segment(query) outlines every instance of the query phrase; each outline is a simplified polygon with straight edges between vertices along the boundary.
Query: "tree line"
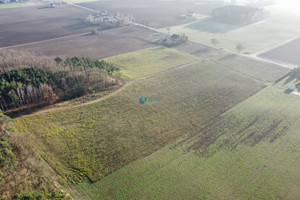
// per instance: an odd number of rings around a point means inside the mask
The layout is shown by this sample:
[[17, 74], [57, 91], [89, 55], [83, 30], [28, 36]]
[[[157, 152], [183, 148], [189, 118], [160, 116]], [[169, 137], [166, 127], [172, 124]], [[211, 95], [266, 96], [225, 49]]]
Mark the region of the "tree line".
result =
[[36, 54], [32, 52], [12, 50], [13, 49], [5, 49], [0, 51], [0, 71], [4, 72], [10, 70], [20, 68], [24, 68], [24, 66], [27, 66], [39, 68], [49, 71], [55, 72], [60, 71], [64, 71], [75, 70], [79, 68], [98, 68], [108, 72], [109, 73], [114, 73], [120, 70], [119, 68], [113, 65], [102, 60], [94, 60], [90, 58], [76, 56], [74, 57], [68, 57], [64, 59], [60, 57], [53, 58]]
[[20, 107], [28, 104], [46, 102], [44, 103], [55, 102], [58, 98], [53, 91], [51, 85], [55, 85], [58, 81], [58, 77], [54, 73], [40, 69], [31, 67], [29, 68], [24, 68], [16, 69], [4, 72], [0, 74], [0, 107], [2, 111], [8, 110], [12, 108]]
[[74, 57], [67, 57], [65, 60], [60, 57], [54, 59], [57, 71], [51, 69], [51, 71], [46, 68], [30, 67], [19, 68], [3, 71], [0, 75], [0, 109], [3, 111], [34, 105], [36, 106], [40, 105], [51, 104], [59, 100], [66, 100], [84, 95], [85, 94], [91, 92], [104, 90], [112, 86], [120, 84], [120, 79], [111, 75], [118, 73], [120, 69], [112, 64], [108, 63], [103, 60], [95, 60], [83, 57], [76, 56]]
[[69, 67], [73, 70], [74, 69], [80, 69], [97, 68], [105, 71], [109, 73], [109, 74], [113, 74], [119, 71], [120, 71], [120, 69], [112, 64], [107, 62], [103, 60], [94, 60], [90, 58], [84, 57], [77, 56], [73, 57], [67, 57], [64, 62], [63, 59], [61, 57], [57, 57], [54, 59], [58, 65], [62, 63], [64, 67]]
[[263, 9], [246, 6], [236, 5], [228, 5], [230, 6], [225, 6], [218, 8], [214, 9], [211, 14], [214, 20], [219, 21], [225, 23], [237, 25], [241, 25], [253, 23], [258, 21], [266, 19], [271, 14], [268, 12], [263, 10]]

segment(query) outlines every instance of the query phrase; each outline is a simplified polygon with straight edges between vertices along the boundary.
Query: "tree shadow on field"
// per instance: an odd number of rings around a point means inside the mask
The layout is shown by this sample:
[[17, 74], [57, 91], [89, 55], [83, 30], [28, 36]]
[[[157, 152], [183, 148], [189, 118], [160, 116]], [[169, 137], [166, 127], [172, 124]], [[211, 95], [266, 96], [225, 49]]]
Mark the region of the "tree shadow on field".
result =
[[86, 28], [91, 28], [91, 29], [95, 28], [99, 28], [96, 26], [92, 26], [85, 23], [82, 20], [78, 19], [74, 19], [74, 23], [71, 24], [66, 26], [63, 26], [63, 28], [74, 30], [78, 30]]
[[41, 7], [37, 8], [39, 9], [55, 9], [49, 5]]
[[237, 25], [227, 24], [215, 21], [210, 18], [205, 19], [198, 21], [200, 22], [193, 23], [185, 27], [202, 32], [215, 33], [226, 33], [237, 29], [243, 27], [243, 25], [239, 26]]
[[285, 84], [287, 84], [297, 79], [296, 76], [295, 72], [294, 74], [293, 71], [294, 73], [294, 69], [291, 74], [287, 79], [286, 78]]
[[290, 94], [294, 91], [287, 89], [283, 92], [286, 94]]
[[226, 55], [218, 59], [220, 61], [230, 59], [232, 59], [238, 56], [234, 55], [235, 54], [229, 54], [227, 55]]
[[201, 55], [201, 54], [209, 52], [209, 49], [207, 48], [205, 49], [200, 49], [192, 52], [191, 54], [194, 55]]

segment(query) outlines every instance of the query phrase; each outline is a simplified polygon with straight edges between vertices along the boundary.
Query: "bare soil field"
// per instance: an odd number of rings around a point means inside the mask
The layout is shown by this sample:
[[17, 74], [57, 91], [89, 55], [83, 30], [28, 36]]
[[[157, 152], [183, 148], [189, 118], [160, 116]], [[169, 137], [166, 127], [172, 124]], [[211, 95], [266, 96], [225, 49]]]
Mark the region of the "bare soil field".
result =
[[98, 59], [128, 52], [146, 48], [154, 46], [151, 40], [155, 37], [156, 33], [150, 30], [142, 28], [135, 26], [129, 26], [127, 27], [117, 28], [115, 29], [105, 30], [101, 32], [97, 35], [85, 35], [66, 38], [59, 39], [51, 41], [42, 42], [34, 44], [26, 45], [21, 47], [13, 48], [15, 49], [33, 52], [39, 54], [50, 56], [59, 56], [63, 57], [72, 56], [83, 56]]
[[170, 1], [136, 1], [138, 0], [128, 1], [118, 0], [116, 1], [101, 1], [84, 3], [78, 4], [91, 9], [98, 10], [107, 10], [113, 12], [118, 12], [126, 14], [132, 14], [135, 18], [137, 23], [146, 24], [155, 28], [161, 28], [165, 27], [178, 25], [187, 23], [195, 20], [184, 16], [189, 10], [197, 12], [203, 11], [203, 5], [191, 3]]
[[300, 65], [300, 59], [299, 55], [300, 47], [300, 38], [298, 38], [277, 48], [273, 49], [269, 51], [259, 55], [259, 57], [265, 58], [278, 61], [285, 63], [289, 63], [297, 65]]
[[88, 16], [91, 12], [71, 6], [65, 5], [58, 6], [55, 8], [49, 8], [47, 3], [44, 5], [18, 8], [10, 9], [5, 9], [1, 10], [0, 15], [0, 47], [4, 47], [14, 45], [44, 40], [75, 34], [87, 32], [92, 30], [92, 27], [88, 27], [87, 25], [82, 22], [82, 19]]

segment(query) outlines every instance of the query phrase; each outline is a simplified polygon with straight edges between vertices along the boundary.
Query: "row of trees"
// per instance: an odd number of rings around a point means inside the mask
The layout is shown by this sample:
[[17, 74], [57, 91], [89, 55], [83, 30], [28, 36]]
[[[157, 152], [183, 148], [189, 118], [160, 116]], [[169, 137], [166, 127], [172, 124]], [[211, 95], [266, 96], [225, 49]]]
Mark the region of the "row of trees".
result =
[[214, 9], [211, 14], [214, 20], [219, 21], [225, 23], [237, 25], [241, 25], [253, 23], [258, 21], [263, 20], [269, 17], [270, 13], [265, 11], [262, 9], [253, 7], [236, 5], [228, 5], [230, 6], [225, 6]]
[[116, 73], [120, 71], [120, 69], [112, 64], [107, 62], [103, 60], [94, 60], [90, 58], [76, 56], [74, 57], [67, 57], [64, 61], [61, 57], [57, 57], [53, 60], [55, 60], [57, 65], [61, 65], [65, 68], [67, 67], [71, 69], [71, 71], [80, 69], [84, 69], [97, 68], [107, 72], [110, 74], [112, 74]]
[[30, 66], [39, 68], [50, 71], [54, 71], [61, 70], [56, 67], [56, 64], [53, 58], [41, 55], [37, 55], [34, 53], [26, 51], [19, 51], [11, 49], [1, 49], [0, 52], [0, 73], [2, 70], [2, 72], [14, 69], [20, 68], [24, 68], [24, 66]]
[[[93, 68], [95, 67], [111, 73], [118, 71], [120, 70], [111, 64], [106, 62], [102, 60], [95, 60], [88, 58], [81, 57], [77, 56], [69, 58], [64, 59], [60, 57], [54, 59], [50, 57], [40, 55], [36, 55], [35, 53], [24, 51], [20, 51], [9, 49], [0, 50], [0, 72], [3, 72], [11, 70], [20, 68], [24, 68], [24, 66], [29, 66], [42, 69], [48, 71], [56, 72], [59, 71], [75, 70], [79, 67], [89, 68]], [[73, 66], [74, 63], [77, 66]]]

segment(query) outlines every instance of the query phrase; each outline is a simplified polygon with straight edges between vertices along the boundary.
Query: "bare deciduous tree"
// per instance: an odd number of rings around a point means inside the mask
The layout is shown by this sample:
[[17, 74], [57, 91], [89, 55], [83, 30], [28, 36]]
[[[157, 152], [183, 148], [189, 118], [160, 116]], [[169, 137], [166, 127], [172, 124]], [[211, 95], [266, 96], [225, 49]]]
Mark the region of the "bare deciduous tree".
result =
[[219, 40], [218, 40], [214, 38], [210, 40], [212, 41], [211, 42], [214, 46], [215, 48], [216, 46], [216, 45], [220, 43]]
[[240, 42], [236, 47], [236, 49], [239, 53], [244, 50], [245, 50], [245, 48]]

